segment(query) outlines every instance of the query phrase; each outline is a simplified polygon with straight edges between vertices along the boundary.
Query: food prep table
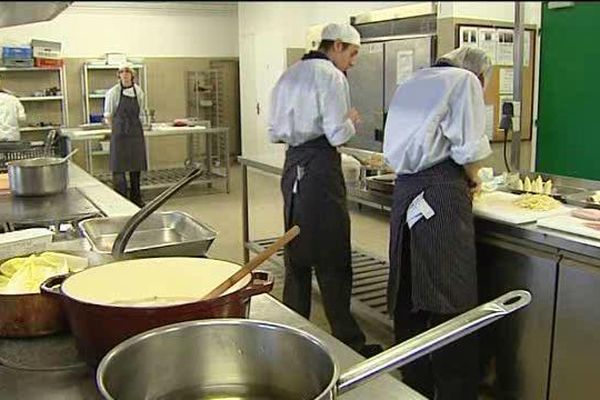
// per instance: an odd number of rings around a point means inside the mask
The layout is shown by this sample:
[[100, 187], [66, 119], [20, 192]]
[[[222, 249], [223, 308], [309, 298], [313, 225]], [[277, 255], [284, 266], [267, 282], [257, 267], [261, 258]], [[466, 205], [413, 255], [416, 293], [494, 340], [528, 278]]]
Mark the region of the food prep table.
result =
[[[600, 382], [593, 377], [600, 364], [600, 309], [597, 305], [600, 294], [600, 240], [542, 227], [535, 223], [513, 224], [489, 218], [475, 213], [480, 302], [491, 299], [511, 289], [526, 289], [532, 293], [533, 301], [527, 310], [483, 330], [481, 334], [484, 343], [483, 356], [496, 359], [495, 377], [499, 398], [538, 399], [585, 399], [600, 391]], [[387, 276], [381, 275], [385, 268], [379, 270], [377, 280], [372, 280], [366, 285], [361, 284], [363, 267], [360, 259], [355, 261], [353, 252], [353, 265], [354, 275], [352, 304], [353, 310], [391, 329], [391, 322], [385, 312]], [[242, 167], [243, 201], [243, 240], [245, 244], [245, 258], [249, 257], [249, 252], [262, 250], [271, 240], [261, 238], [253, 239], [249, 237], [248, 193], [248, 168], [281, 176], [285, 155], [277, 153], [238, 157]], [[385, 210], [391, 210], [392, 198], [390, 194], [368, 190], [364, 181], [346, 185], [348, 201]], [[600, 190], [600, 182], [551, 175], [555, 185]], [[376, 305], [371, 306], [365, 299], [377, 298]]]
[[[227, 193], [230, 189], [229, 134], [229, 128], [225, 127], [210, 128], [205, 126], [177, 127], [162, 123], [152, 124], [152, 129], [143, 131], [146, 139], [146, 152], [148, 163], [148, 170], [142, 174], [141, 186], [143, 190], [165, 188], [182, 178], [197, 165], [201, 166], [205, 169], [203, 175], [191, 184], [204, 184], [212, 187], [219, 182], [223, 182]], [[110, 185], [112, 177], [110, 173], [93, 171], [93, 156], [100, 154], [108, 155], [110, 151], [95, 151], [92, 143], [102, 140], [110, 140], [111, 129], [102, 129], [84, 130], [76, 128], [62, 129], [60, 134], [65, 137], [71, 142], [69, 148], [75, 143], [83, 141], [85, 149], [85, 170], [98, 179]], [[181, 166], [173, 168], [155, 168], [152, 163], [151, 153], [149, 149], [149, 142], [153, 137], [184, 136], [186, 140], [186, 160], [181, 160]], [[201, 155], [200, 146], [204, 149]]]

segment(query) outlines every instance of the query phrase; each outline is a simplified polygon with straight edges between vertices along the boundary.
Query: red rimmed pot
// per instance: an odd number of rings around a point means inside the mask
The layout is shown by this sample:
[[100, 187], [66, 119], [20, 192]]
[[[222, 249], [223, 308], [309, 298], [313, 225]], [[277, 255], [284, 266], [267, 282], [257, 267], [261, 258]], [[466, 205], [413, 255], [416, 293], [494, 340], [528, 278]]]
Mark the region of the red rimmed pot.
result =
[[251, 296], [269, 292], [273, 286], [273, 278], [269, 272], [256, 271], [244, 278], [224, 294], [214, 299], [200, 300], [210, 289], [241, 266], [229, 262], [199, 258], [179, 258], [165, 257], [122, 261], [88, 269], [78, 273], [50, 278], [40, 286], [43, 295], [60, 301], [80, 352], [88, 364], [95, 366], [108, 351], [127, 338], [148, 330], [178, 322], [217, 318], [248, 318]]

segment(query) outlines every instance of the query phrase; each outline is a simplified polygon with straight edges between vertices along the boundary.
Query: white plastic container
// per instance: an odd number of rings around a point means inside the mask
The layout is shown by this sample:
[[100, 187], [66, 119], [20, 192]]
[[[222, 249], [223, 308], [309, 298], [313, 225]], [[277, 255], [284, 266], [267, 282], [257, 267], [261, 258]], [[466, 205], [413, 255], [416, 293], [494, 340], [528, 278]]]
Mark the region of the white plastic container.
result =
[[103, 151], [108, 152], [110, 149], [110, 141], [101, 141], [100, 143], [102, 150]]
[[15, 257], [46, 251], [51, 241], [54, 234], [51, 230], [43, 228], [32, 228], [0, 234], [0, 260], [4, 260]]
[[119, 53], [106, 53], [106, 63], [109, 65], [115, 65], [117, 66], [127, 61], [127, 57], [125, 54]]

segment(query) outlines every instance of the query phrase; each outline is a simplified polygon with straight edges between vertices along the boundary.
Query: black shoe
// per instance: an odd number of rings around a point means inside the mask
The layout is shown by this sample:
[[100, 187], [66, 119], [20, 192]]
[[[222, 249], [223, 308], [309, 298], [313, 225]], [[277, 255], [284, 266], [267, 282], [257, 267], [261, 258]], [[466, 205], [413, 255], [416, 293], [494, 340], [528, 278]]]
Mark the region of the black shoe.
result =
[[145, 202], [140, 198], [132, 198], [129, 200], [138, 206], [138, 207], [143, 208], [145, 206]]
[[383, 352], [383, 347], [377, 344], [365, 344], [358, 352], [363, 356], [367, 358], [373, 357], [374, 356], [382, 352]]

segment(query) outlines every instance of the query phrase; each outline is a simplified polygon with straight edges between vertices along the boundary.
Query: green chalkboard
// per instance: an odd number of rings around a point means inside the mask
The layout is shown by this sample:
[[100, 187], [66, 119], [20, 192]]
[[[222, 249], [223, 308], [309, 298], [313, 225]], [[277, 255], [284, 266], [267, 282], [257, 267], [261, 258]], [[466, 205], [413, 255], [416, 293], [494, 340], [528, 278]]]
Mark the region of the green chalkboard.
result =
[[600, 179], [600, 2], [576, 2], [572, 7], [551, 9], [545, 1], [542, 12], [538, 124], [537, 157], [536, 170], [541, 172], [596, 180]]

